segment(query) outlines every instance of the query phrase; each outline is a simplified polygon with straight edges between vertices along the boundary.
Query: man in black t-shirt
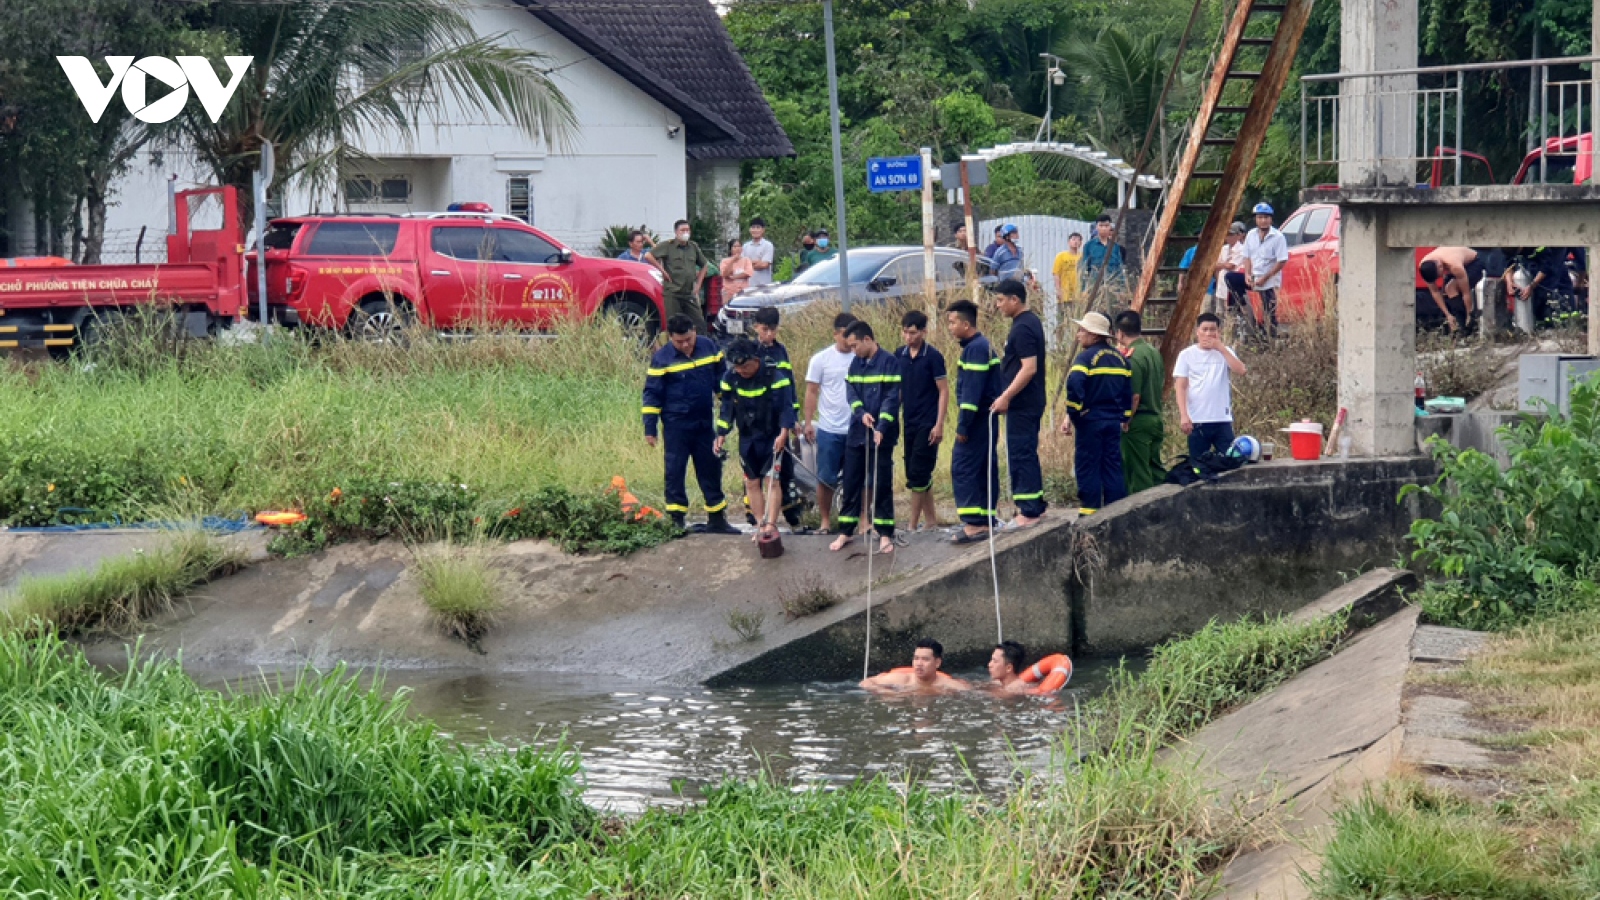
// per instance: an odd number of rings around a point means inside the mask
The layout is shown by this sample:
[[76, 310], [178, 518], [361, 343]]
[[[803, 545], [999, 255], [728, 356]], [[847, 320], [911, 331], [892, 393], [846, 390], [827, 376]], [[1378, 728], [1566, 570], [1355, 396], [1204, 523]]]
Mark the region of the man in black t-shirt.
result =
[[1037, 524], [1046, 511], [1041, 467], [1038, 454], [1039, 433], [1045, 409], [1046, 351], [1045, 332], [1037, 315], [1027, 308], [1027, 291], [1023, 284], [1015, 280], [1004, 280], [996, 288], [997, 306], [1001, 314], [1013, 320], [1001, 364], [1000, 383], [1008, 385], [991, 406], [993, 410], [1005, 415], [1006, 447], [1013, 499], [1018, 513], [1008, 527], [1025, 528]]
[[902, 375], [901, 398], [905, 440], [904, 449], [907, 489], [912, 495], [909, 530], [915, 532], [924, 517], [931, 528], [938, 526], [937, 516], [931, 490], [949, 403], [949, 385], [945, 359], [939, 350], [926, 343], [928, 317], [922, 311], [910, 310], [902, 318], [902, 336], [906, 344], [895, 351]]

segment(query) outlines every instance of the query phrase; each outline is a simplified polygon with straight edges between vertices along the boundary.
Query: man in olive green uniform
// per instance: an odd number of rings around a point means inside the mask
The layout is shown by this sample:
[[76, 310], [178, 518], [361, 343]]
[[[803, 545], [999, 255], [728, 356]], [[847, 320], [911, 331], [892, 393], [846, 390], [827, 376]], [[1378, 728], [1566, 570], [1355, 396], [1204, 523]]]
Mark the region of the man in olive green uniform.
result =
[[1126, 424], [1121, 446], [1125, 482], [1129, 495], [1164, 483], [1167, 474], [1161, 459], [1164, 438], [1164, 428], [1161, 405], [1164, 382], [1164, 363], [1159, 351], [1141, 339], [1142, 323], [1140, 313], [1126, 311], [1116, 317], [1117, 342], [1132, 371], [1134, 413]]
[[651, 250], [666, 279], [663, 289], [667, 318], [682, 314], [694, 322], [698, 334], [709, 334], [707, 323], [700, 299], [702, 286], [708, 262], [698, 245], [690, 240], [690, 224], [683, 219], [674, 223], [675, 238], [672, 242], [659, 243]]

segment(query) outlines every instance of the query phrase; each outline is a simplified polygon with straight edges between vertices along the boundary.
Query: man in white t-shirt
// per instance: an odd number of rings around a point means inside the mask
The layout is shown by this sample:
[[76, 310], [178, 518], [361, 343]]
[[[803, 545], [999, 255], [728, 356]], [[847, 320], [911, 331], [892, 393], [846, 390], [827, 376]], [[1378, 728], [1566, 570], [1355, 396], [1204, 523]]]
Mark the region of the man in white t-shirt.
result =
[[765, 239], [766, 225], [762, 218], [758, 217], [751, 221], [749, 228], [751, 239], [742, 246], [743, 256], [751, 260], [754, 267], [754, 273], [749, 282], [749, 286], [758, 286], [773, 283], [773, 265], [775, 257], [775, 249], [773, 244]]
[[1225, 454], [1234, 440], [1231, 400], [1231, 376], [1245, 374], [1247, 370], [1232, 349], [1222, 343], [1220, 318], [1213, 313], [1204, 313], [1197, 318], [1196, 343], [1180, 352], [1173, 374], [1182, 432], [1188, 436], [1188, 449], [1191, 460], [1210, 450]]
[[835, 317], [833, 325], [834, 343], [813, 355], [807, 368], [804, 414], [805, 437], [816, 445], [817, 498], [823, 533], [829, 532], [832, 519], [834, 496], [842, 475], [851, 416], [846, 381], [850, 366], [855, 356], [844, 333], [857, 320], [847, 312]]
[[1246, 237], [1244, 243], [1244, 271], [1247, 288], [1257, 292], [1262, 302], [1265, 329], [1269, 337], [1275, 337], [1277, 329], [1276, 309], [1279, 289], [1282, 283], [1282, 271], [1289, 258], [1287, 240], [1273, 225], [1274, 210], [1268, 203], [1257, 203], [1253, 210], [1256, 227]]

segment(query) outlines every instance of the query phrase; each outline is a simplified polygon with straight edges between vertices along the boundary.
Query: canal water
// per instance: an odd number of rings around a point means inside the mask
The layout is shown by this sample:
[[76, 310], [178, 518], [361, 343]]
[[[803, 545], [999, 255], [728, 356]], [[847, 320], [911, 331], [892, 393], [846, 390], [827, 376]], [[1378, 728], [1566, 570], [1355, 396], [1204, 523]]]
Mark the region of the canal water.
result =
[[[1078, 666], [1070, 687], [1054, 697], [997, 696], [984, 691], [942, 696], [873, 696], [849, 682], [715, 689], [666, 687], [624, 681], [539, 674], [494, 674], [396, 670], [383, 674], [384, 689], [408, 689], [411, 714], [433, 719], [444, 733], [466, 743], [548, 746], [564, 741], [582, 755], [587, 801], [596, 808], [623, 813], [638, 811], [648, 805], [698, 797], [698, 787], [728, 778], [747, 779], [767, 773], [796, 784], [841, 784], [862, 776], [913, 777], [928, 787], [1001, 793], [1020, 768], [1043, 767], [1075, 723], [1077, 705], [1103, 688], [1114, 663], [1090, 660]], [[207, 686], [251, 690], [262, 686], [262, 678], [195, 671], [190, 673]], [[975, 682], [987, 678], [981, 670], [955, 673]]]

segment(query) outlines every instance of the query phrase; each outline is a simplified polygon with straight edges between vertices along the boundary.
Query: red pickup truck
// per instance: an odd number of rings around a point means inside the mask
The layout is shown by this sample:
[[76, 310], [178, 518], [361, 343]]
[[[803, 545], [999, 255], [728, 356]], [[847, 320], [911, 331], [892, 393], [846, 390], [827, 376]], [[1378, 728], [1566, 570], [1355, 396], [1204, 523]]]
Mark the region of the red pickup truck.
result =
[[[387, 340], [414, 319], [440, 330], [462, 329], [490, 322], [530, 330], [550, 330], [561, 320], [608, 312], [652, 336], [664, 321], [661, 274], [655, 267], [640, 263], [582, 256], [517, 218], [483, 211], [409, 215], [312, 215], [272, 220], [266, 236], [268, 315], [279, 323], [338, 329], [372, 340]], [[255, 291], [253, 254], [248, 289]]]
[[[241, 314], [245, 296], [241, 281], [242, 236], [239, 230], [237, 196], [232, 187], [215, 187], [177, 192], [174, 196], [175, 233], [168, 235], [166, 264], [13, 266], [0, 259], [0, 348], [45, 348], [58, 353], [93, 339], [93, 330], [129, 310], [154, 303], [176, 312], [189, 332], [201, 336], [233, 323]], [[220, 222], [215, 228], [194, 227], [203, 220]]]

